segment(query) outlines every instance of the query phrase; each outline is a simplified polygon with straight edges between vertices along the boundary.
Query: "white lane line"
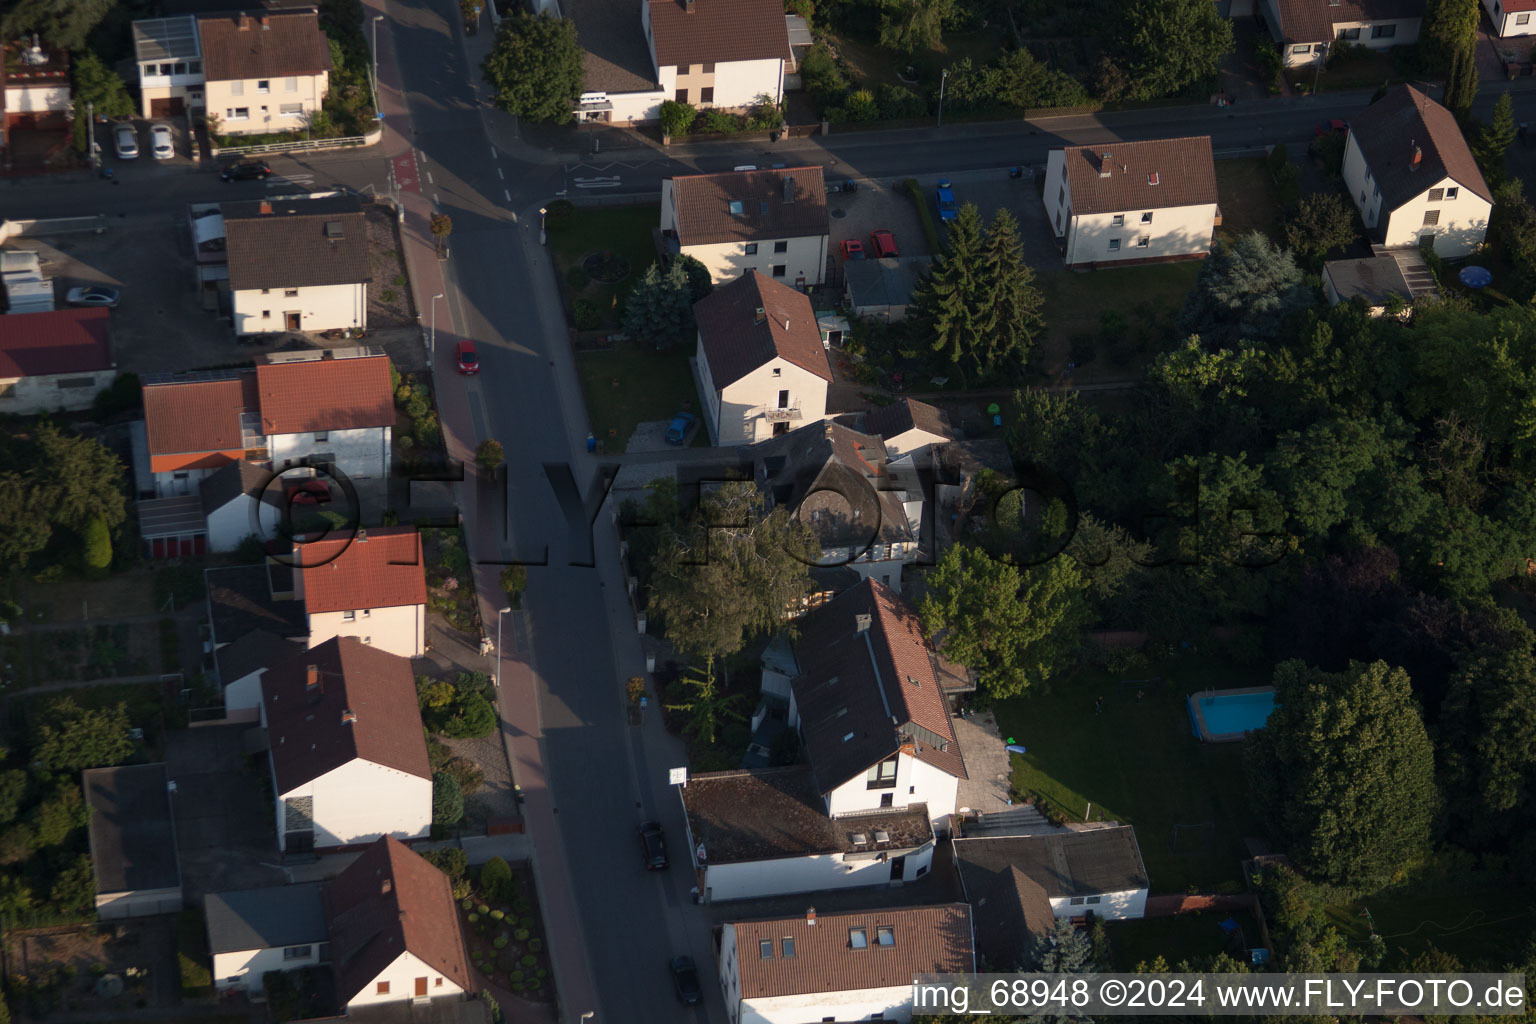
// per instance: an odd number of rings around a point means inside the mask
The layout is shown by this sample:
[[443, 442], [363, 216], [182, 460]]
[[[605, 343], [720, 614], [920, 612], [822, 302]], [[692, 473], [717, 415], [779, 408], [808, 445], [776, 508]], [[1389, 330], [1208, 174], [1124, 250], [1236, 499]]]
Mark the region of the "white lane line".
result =
[[504, 189], [505, 202], [510, 203], [511, 199], [509, 190]]
[[503, 170], [498, 166], [497, 168], [498, 180], [504, 180]]
[[435, 184], [431, 172], [427, 170], [426, 176], [429, 183]]
[[433, 192], [433, 199], [434, 205], [439, 205], [439, 198], [437, 194]]
[[498, 154], [496, 149], [493, 145], [490, 149], [491, 153], [491, 157], [493, 161], [497, 159]]

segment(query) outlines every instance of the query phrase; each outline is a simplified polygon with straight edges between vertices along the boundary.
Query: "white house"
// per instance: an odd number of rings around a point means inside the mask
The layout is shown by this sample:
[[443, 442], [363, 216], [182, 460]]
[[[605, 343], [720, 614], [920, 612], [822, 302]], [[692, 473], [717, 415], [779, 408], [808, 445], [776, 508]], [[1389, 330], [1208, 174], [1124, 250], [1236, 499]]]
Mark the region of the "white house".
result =
[[785, 434], [801, 424], [819, 422], [825, 417], [827, 388], [833, 376], [810, 302], [805, 295], [753, 270], [717, 289], [693, 306], [698, 328], [696, 361], [701, 385], [706, 425], [714, 442], [722, 446], [748, 444]]
[[301, 649], [300, 644], [258, 627], [217, 648], [214, 655], [218, 683], [222, 687], [226, 719], [259, 721], [262, 698], [261, 678], [275, 666], [281, 665]]
[[268, 734], [279, 849], [288, 852], [364, 844], [384, 836], [419, 839], [431, 831], [432, 779], [410, 663], [349, 636], [330, 640], [272, 667], [262, 678], [262, 723]]
[[805, 766], [755, 771], [729, 771], [689, 776], [688, 784], [677, 788], [687, 819], [689, 854], [705, 901], [722, 901], [915, 881], [928, 873], [932, 864], [934, 837], [927, 809], [919, 805], [831, 817], [814, 775]]
[[1371, 317], [1384, 315], [1394, 296], [1409, 306], [1426, 297], [1432, 298], [1438, 294], [1433, 275], [1417, 249], [1397, 249], [1368, 258], [1325, 262], [1321, 277], [1324, 292], [1331, 306], [1358, 298], [1362, 301]]
[[1324, 61], [1333, 42], [1338, 41], [1384, 51], [1398, 45], [1411, 45], [1417, 42], [1426, 5], [1424, 0], [1259, 0], [1259, 7], [1273, 39], [1281, 49], [1286, 66], [1293, 67]]
[[227, 264], [236, 334], [290, 331], [316, 332], [367, 326], [367, 287], [370, 280], [366, 218], [356, 197], [329, 196], [320, 198], [275, 199], [223, 204]]
[[931, 465], [933, 447], [955, 440], [957, 435], [946, 414], [935, 406], [907, 397], [868, 411], [863, 415], [863, 432], [878, 436], [883, 440], [888, 458], [892, 460], [909, 459], [918, 467]]
[[95, 907], [99, 919], [107, 920], [175, 913], [182, 909], [183, 895], [169, 781], [165, 763], [88, 769], [81, 776], [84, 801], [89, 810], [88, 837], [95, 884]]
[[205, 108], [205, 80], [196, 19], [191, 14], [171, 17], [135, 20], [131, 27], [140, 87], [140, 116], [147, 118], [165, 118]]
[[[1081, 918], [1089, 913], [1106, 920], [1127, 920], [1143, 918], [1148, 894], [1148, 877], [1132, 827], [1117, 825], [1080, 831], [1064, 830], [1032, 835], [957, 837], [953, 839], [954, 856], [969, 898], [973, 903], [997, 883], [997, 876], [1015, 870], [1042, 889], [1053, 918]], [[1019, 964], [993, 960], [994, 970], [1014, 970]], [[1042, 915], [1030, 910], [1026, 915], [1037, 929]], [[1028, 890], [1025, 899], [1037, 899]]]
[[249, 537], [268, 539], [275, 537], [282, 517], [285, 485], [268, 467], [241, 459], [214, 471], [200, 481], [198, 491], [208, 550], [215, 552], [234, 552]]
[[1351, 125], [1342, 168], [1344, 182], [1362, 217], [1372, 241], [1388, 249], [1419, 248], [1430, 243], [1441, 258], [1463, 257], [1483, 244], [1492, 208], [1492, 195], [1451, 112], [1411, 86], [1399, 84], [1357, 116]]
[[217, 119], [219, 133], [228, 135], [305, 130], [327, 94], [331, 64], [330, 47], [314, 9], [294, 9], [201, 16], [196, 23], [204, 77], [204, 105], [209, 116]]
[[829, 224], [822, 168], [814, 166], [766, 170], [748, 170], [705, 175], [680, 176], [662, 181], [661, 231], [678, 252], [696, 258], [709, 270], [717, 287], [754, 269], [765, 276], [801, 288], [824, 283], [829, 253]]
[[1536, 31], [1536, 22], [1533, 22], [1533, 12], [1536, 12], [1536, 0], [1483, 0], [1483, 6], [1488, 11], [1494, 30], [1494, 36], [1505, 37], [1529, 35]]
[[794, 918], [726, 922], [721, 926], [718, 967], [730, 1024], [801, 1024], [812, 1020], [909, 1022], [913, 1017], [913, 977], [924, 974], [964, 974], [977, 972], [972, 930], [972, 908], [962, 903], [820, 914], [812, 907]]
[[220, 992], [238, 991], [253, 994], [264, 992], [264, 976], [267, 972], [291, 970], [321, 964], [327, 951], [327, 935], [322, 896], [323, 882], [313, 882], [264, 888], [205, 894], [203, 906], [214, 984]]
[[335, 968], [338, 1000], [349, 1012], [365, 1006], [410, 1001], [419, 1003], [461, 999], [478, 988], [468, 966], [468, 957], [448, 877], [400, 842], [387, 836], [369, 845], [362, 855], [326, 885], [324, 896], [330, 959]]
[[674, 100], [700, 108], [745, 109], [763, 98], [777, 104], [782, 98], [785, 65], [792, 57], [782, 4], [771, 0], [651, 0], [641, 7], [646, 38], [662, 91]]
[[355, 536], [324, 539], [295, 547], [296, 597], [304, 603], [311, 647], [316, 647], [335, 637], [354, 637], [378, 649], [406, 659], [425, 654], [425, 611], [427, 592], [420, 534], [414, 526], [396, 526], [359, 530]]
[[1046, 215], [1068, 266], [1096, 267], [1202, 258], [1208, 253], [1218, 215], [1218, 195], [1209, 136], [1059, 148], [1048, 153], [1043, 199]]
[[27, 414], [90, 409], [98, 394], [111, 385], [117, 376], [109, 329], [110, 311], [100, 308], [73, 308], [0, 317], [0, 413]]
[[17, 127], [54, 130], [67, 127], [71, 108], [71, 93], [68, 52], [45, 44], [35, 35], [0, 46], [0, 60], [5, 64], [0, 73], [0, 150], [6, 145], [10, 130]]

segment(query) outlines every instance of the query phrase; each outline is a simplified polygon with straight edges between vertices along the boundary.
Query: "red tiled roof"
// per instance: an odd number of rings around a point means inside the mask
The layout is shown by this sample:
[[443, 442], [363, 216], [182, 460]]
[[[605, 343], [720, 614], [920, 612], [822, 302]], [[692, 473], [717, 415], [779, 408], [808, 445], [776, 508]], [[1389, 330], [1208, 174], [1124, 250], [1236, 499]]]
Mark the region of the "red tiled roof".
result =
[[[366, 645], [354, 637], [338, 637], [295, 655], [287, 661], [271, 667], [262, 679], [271, 754], [279, 796], [359, 758], [428, 780], [431, 774], [414, 681], [409, 660]], [[307, 682], [311, 665], [316, 669], [320, 689], [310, 693]], [[343, 722], [343, 711], [353, 711], [356, 721]]]
[[296, 550], [306, 610], [309, 614], [426, 604], [427, 595], [421, 539], [416, 527], [385, 527], [359, 531], [357, 536], [322, 540], [300, 545]]
[[[1132, 142], [1123, 141], [1090, 146], [1065, 147], [1064, 154], [1071, 212], [1077, 215], [1144, 211], [1218, 203], [1210, 136]], [[1108, 154], [1108, 176], [1101, 176], [1102, 155]]]
[[226, 379], [207, 381], [182, 381], [143, 387], [143, 398], [150, 455], [237, 451], [242, 447], [240, 417], [245, 408], [246, 389], [239, 376]]
[[272, 435], [390, 426], [396, 421], [389, 358], [383, 355], [313, 360], [263, 364], [256, 369], [263, 434]]
[[[807, 916], [728, 923], [735, 933], [740, 996], [744, 1000], [910, 986], [916, 974], [975, 973], [970, 907], [962, 902], [932, 906], [887, 909], [816, 915], [812, 925]], [[863, 929], [867, 948], [853, 948], [851, 930]], [[890, 945], [879, 944], [881, 928], [890, 928]], [[793, 956], [784, 956], [784, 939], [793, 939]], [[762, 942], [772, 943], [772, 957], [762, 956]]]
[[[1410, 85], [1398, 85], [1356, 117], [1350, 125], [1350, 138], [1360, 151], [1382, 193], [1385, 207], [1393, 211], [1448, 177], [1491, 203], [1493, 196], [1452, 113]], [[1412, 166], [1415, 145], [1422, 152], [1417, 171]]]
[[[778, 357], [830, 382], [833, 376], [809, 297], [754, 270], [717, 289], [693, 306], [712, 383], [719, 391]], [[755, 315], [760, 308], [766, 313], [761, 323]]]
[[331, 953], [340, 988], [337, 994], [344, 1004], [361, 993], [406, 951], [421, 962], [424, 969], [437, 972], [467, 992], [474, 993], [462, 931], [447, 876], [395, 838], [386, 836], [373, 843], [351, 864], [326, 885], [323, 895]]
[[[828, 235], [829, 226], [823, 170], [818, 166], [683, 176], [672, 178], [678, 238], [680, 246]], [[785, 181], [792, 182], [791, 201], [785, 202]], [[732, 213], [730, 203], [740, 202], [740, 212]]]
[[[266, 11], [256, 15], [228, 14], [199, 18], [198, 27], [206, 78], [209, 82], [314, 75], [332, 70], [329, 43], [320, 27], [317, 14], [311, 11], [284, 12]], [[274, 101], [280, 85], [272, 90]]]
[[662, 67], [721, 62], [792, 58], [782, 0], [650, 0], [649, 10], [657, 65]]
[[78, 308], [0, 317], [0, 378], [9, 379], [69, 373], [86, 373], [110, 369], [114, 366], [111, 351], [108, 310], [101, 308]]

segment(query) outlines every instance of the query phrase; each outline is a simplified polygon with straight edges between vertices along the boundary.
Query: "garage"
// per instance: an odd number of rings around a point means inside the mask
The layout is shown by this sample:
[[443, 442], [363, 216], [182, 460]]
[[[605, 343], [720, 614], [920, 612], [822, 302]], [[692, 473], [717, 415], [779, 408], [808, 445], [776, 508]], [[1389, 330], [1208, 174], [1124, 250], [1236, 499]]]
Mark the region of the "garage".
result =
[[150, 99], [150, 118], [167, 118], [182, 115], [185, 111], [185, 102], [183, 97], [173, 96], [174, 97], [154, 98]]

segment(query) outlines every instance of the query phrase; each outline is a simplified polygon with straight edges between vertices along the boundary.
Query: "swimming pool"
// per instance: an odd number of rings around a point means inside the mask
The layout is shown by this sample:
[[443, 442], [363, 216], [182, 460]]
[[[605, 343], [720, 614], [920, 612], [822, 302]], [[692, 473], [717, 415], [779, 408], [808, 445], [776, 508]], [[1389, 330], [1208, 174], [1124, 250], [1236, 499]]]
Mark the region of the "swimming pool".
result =
[[1276, 705], [1273, 687], [1262, 687], [1217, 691], [1207, 691], [1189, 696], [1188, 701], [1192, 732], [1196, 738], [1206, 742], [1228, 742], [1242, 739], [1246, 732], [1263, 728]]

